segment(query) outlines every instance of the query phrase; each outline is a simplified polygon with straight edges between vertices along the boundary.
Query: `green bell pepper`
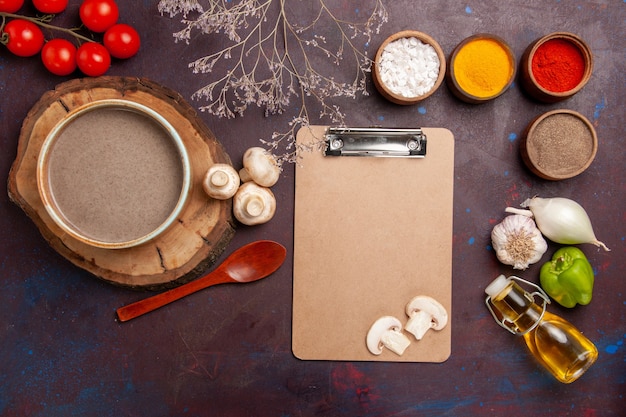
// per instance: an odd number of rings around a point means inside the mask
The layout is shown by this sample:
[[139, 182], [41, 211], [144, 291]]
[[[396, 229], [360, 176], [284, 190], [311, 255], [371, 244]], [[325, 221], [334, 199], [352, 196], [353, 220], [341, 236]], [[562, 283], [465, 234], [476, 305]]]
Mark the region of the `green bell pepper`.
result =
[[545, 292], [557, 302], [565, 307], [572, 308], [577, 304], [586, 305], [591, 301], [594, 282], [594, 273], [592, 267], [582, 251], [575, 247], [563, 247], [556, 251], [551, 260], [543, 265], [540, 270], [540, 283]]

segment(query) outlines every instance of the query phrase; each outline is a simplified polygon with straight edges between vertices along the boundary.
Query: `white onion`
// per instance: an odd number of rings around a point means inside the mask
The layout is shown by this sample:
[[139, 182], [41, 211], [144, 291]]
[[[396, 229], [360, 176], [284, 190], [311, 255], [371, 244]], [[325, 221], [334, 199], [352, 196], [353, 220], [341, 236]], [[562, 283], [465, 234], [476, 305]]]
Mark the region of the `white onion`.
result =
[[554, 242], [562, 244], [575, 244], [590, 243], [602, 248], [607, 251], [611, 250], [606, 245], [597, 239], [593, 230], [590, 219], [582, 206], [576, 202], [570, 199], [560, 197], [554, 198], [544, 198], [534, 197], [523, 202], [520, 206], [529, 208], [526, 210], [522, 210], [510, 207], [506, 209], [507, 212], [526, 215], [534, 218], [538, 228], [542, 233], [546, 237]]

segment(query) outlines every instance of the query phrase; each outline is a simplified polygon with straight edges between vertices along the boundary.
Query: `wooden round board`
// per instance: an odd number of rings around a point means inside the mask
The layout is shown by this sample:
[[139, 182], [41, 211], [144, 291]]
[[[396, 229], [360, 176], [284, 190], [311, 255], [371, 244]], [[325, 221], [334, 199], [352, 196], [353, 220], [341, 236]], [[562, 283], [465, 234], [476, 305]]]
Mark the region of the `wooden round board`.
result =
[[[8, 189], [9, 196], [35, 223], [44, 237], [55, 250], [76, 265], [111, 283], [132, 288], [156, 290], [176, 286], [196, 278], [218, 258], [234, 235], [235, 225], [232, 216], [232, 200], [219, 201], [208, 198], [202, 188], [202, 180], [209, 167], [217, 162], [231, 164], [231, 160], [219, 142], [198, 117], [196, 112], [178, 93], [145, 79], [125, 77], [101, 77], [72, 80], [59, 85], [52, 91], [48, 91], [35, 105], [24, 120], [19, 139], [17, 155], [9, 174]], [[71, 110], [88, 103], [106, 99], [121, 99], [137, 102], [156, 110], [174, 126], [180, 134], [189, 154], [192, 173], [191, 189], [188, 203], [175, 225], [152, 241], [140, 246], [124, 249], [102, 249], [85, 244], [64, 233], [52, 220], [44, 208], [37, 188], [36, 165], [41, 147], [49, 131]]]

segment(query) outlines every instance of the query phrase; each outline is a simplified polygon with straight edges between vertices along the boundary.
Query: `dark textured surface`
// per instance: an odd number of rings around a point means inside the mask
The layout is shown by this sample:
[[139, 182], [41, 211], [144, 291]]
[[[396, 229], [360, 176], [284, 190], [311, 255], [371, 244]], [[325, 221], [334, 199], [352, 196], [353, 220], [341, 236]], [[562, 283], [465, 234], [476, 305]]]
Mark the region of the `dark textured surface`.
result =
[[[288, 166], [275, 191], [278, 201], [277, 217], [267, 225], [251, 228], [240, 226], [226, 252], [256, 239], [274, 239], [289, 248], [286, 264], [269, 279], [242, 286], [225, 286], [208, 289], [124, 325], [115, 321], [114, 310], [146, 295], [108, 285], [72, 265], [47, 246], [31, 221], [3, 193], [0, 197], [0, 272], [3, 282], [0, 298], [0, 416], [467, 416], [471, 415], [614, 416], [622, 415], [626, 390], [625, 309], [626, 170], [624, 166], [624, 51], [626, 4], [621, 1], [422, 1], [388, 1], [389, 21], [371, 43], [376, 46], [392, 33], [404, 29], [419, 29], [436, 39], [447, 54], [464, 38], [478, 32], [490, 32], [505, 38], [519, 59], [527, 44], [552, 31], [572, 31], [587, 40], [594, 54], [596, 67], [588, 85], [570, 100], [549, 106], [526, 98], [517, 84], [495, 101], [478, 107], [461, 103], [444, 86], [419, 106], [401, 107], [388, 103], [371, 89], [371, 96], [341, 102], [350, 125], [431, 126], [450, 128], [456, 140], [453, 271], [452, 355], [444, 364], [416, 364], [299, 362], [291, 353], [291, 264], [293, 229], [294, 166]], [[556, 382], [533, 362], [521, 341], [496, 325], [484, 305], [483, 288], [500, 273], [510, 274], [512, 270], [498, 263], [490, 246], [490, 229], [502, 218], [504, 206], [515, 205], [532, 195], [570, 197], [586, 207], [597, 234], [613, 251], [605, 254], [588, 245], [582, 247], [595, 269], [596, 285], [592, 304], [569, 310], [552, 305], [550, 310], [570, 320], [597, 344], [601, 357], [580, 381], [568, 386]], [[556, 107], [576, 110], [590, 119], [599, 134], [599, 151], [592, 166], [578, 178], [550, 183], [533, 176], [522, 164], [518, 150], [520, 135], [531, 118]], [[206, 80], [187, 69], [187, 63], [199, 55], [203, 42], [223, 42], [222, 36], [200, 37], [188, 45], [174, 42], [170, 34], [180, 28], [178, 20], [159, 15], [154, 1], [119, 1], [123, 21], [136, 25], [143, 37], [142, 51], [128, 62], [115, 62], [109, 74], [147, 77], [181, 93], [187, 100]], [[21, 121], [43, 93], [65, 79], [47, 74], [37, 58], [18, 59], [0, 48], [0, 179], [5, 183], [15, 154]], [[254, 108], [245, 117], [228, 120], [201, 115], [237, 165], [245, 149], [285, 125], [293, 114], [264, 119]], [[57, 21], [73, 24], [79, 1], [72, 1], [67, 13]], [[347, 16], [357, 12], [352, 1], [334, 1]], [[537, 264], [519, 275], [536, 283], [539, 268]], [[296, 8], [310, 0], [289, 0]], [[550, 244], [549, 255], [558, 247]]]

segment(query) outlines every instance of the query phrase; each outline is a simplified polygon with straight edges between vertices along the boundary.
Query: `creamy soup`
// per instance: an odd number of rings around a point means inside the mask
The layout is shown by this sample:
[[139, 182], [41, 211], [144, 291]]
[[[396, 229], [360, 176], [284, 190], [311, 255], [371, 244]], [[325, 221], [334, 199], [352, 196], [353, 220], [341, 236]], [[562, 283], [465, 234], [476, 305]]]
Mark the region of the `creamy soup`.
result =
[[71, 224], [83, 234], [95, 240], [113, 243], [130, 241], [147, 235], [160, 226], [173, 211], [180, 197], [183, 186], [183, 164], [175, 144], [163, 127], [148, 117], [132, 111], [105, 107], [88, 112], [76, 118], [61, 132], [51, 150], [49, 161], [49, 183], [52, 197], [67, 222]]

